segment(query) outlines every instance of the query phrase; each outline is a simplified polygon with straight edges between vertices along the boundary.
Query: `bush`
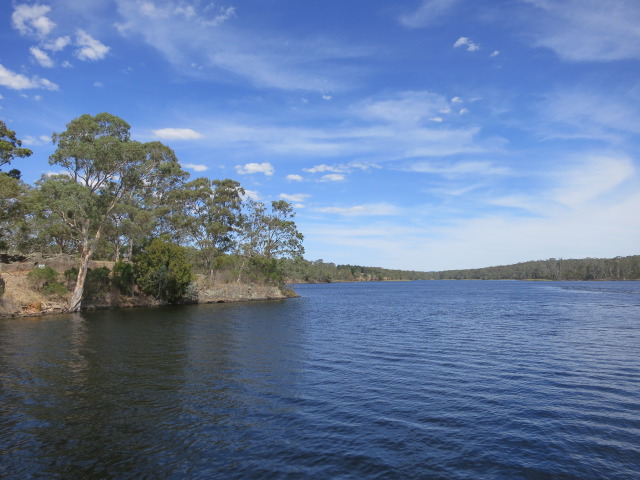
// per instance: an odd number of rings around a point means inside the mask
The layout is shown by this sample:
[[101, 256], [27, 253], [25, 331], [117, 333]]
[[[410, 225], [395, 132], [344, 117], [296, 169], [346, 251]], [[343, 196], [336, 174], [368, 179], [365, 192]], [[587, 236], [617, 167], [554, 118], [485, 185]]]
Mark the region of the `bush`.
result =
[[171, 303], [180, 303], [188, 299], [189, 286], [193, 280], [192, 267], [187, 260], [187, 252], [185, 248], [173, 243], [159, 239], [155, 239], [134, 260], [135, 267], [136, 281], [144, 293]]
[[120, 261], [114, 265], [112, 272], [112, 283], [123, 295], [132, 295], [132, 293], [135, 277], [134, 270], [134, 266], [132, 263]]
[[71, 268], [67, 270], [65, 270], [64, 275], [66, 283], [68, 289], [74, 288], [75, 285], [77, 280], [78, 274], [79, 273], [78, 268], [74, 267]]
[[94, 269], [89, 269], [86, 277], [83, 295], [86, 298], [92, 298], [109, 291], [110, 281], [109, 274], [110, 276], [110, 271], [106, 266]]
[[66, 287], [62, 283], [57, 282], [48, 284], [42, 289], [42, 293], [49, 297], [54, 297], [60, 299], [64, 299], [69, 293]]
[[27, 275], [28, 280], [32, 288], [37, 291], [41, 291], [44, 287], [50, 284], [56, 283], [58, 274], [55, 270], [48, 266], [41, 268], [38, 266], [31, 270]]

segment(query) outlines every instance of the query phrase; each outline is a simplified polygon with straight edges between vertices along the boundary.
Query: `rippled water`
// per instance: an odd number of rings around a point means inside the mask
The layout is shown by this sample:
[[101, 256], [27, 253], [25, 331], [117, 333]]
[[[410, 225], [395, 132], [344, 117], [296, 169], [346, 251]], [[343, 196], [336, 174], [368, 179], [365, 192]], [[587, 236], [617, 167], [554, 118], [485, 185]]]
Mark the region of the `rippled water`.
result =
[[102, 312], [41, 318], [0, 320], [0, 476], [4, 478], [108, 478], [157, 479], [260, 478], [625, 479], [640, 479], [640, 282], [435, 282], [305, 285], [296, 287], [302, 298], [284, 301]]

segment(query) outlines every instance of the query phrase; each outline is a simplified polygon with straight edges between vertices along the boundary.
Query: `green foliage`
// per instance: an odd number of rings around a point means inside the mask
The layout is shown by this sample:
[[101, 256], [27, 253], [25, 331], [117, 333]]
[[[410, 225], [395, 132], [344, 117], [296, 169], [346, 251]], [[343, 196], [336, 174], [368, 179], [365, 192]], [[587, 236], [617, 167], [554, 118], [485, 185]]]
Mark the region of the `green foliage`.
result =
[[134, 260], [137, 283], [143, 292], [156, 298], [164, 300], [170, 303], [180, 303], [188, 300], [189, 286], [193, 280], [192, 267], [188, 261], [186, 249], [180, 245], [160, 239], [154, 239]]
[[135, 272], [133, 263], [119, 261], [115, 264], [112, 271], [112, 283], [122, 294], [131, 295], [135, 280]]
[[30, 271], [27, 275], [28, 280], [32, 288], [37, 291], [41, 291], [44, 287], [57, 281], [58, 274], [55, 270], [48, 266], [43, 267], [45, 268], [36, 267]]
[[72, 267], [72, 268], [65, 270], [63, 274], [68, 288], [73, 288], [75, 285], [77, 278], [78, 274], [78, 270], [76, 267]]
[[108, 293], [110, 290], [110, 270], [106, 267], [100, 267], [95, 269], [89, 269], [87, 273], [83, 295], [85, 299], [94, 299], [99, 296]]
[[4, 121], [0, 120], [0, 166], [8, 164], [16, 157], [27, 157], [31, 155], [32, 151], [26, 148], [21, 148], [22, 144], [21, 140], [17, 139], [15, 132], [8, 128]]
[[69, 292], [63, 283], [55, 282], [46, 285], [42, 289], [42, 293], [49, 297], [53, 297], [59, 299], [65, 299]]

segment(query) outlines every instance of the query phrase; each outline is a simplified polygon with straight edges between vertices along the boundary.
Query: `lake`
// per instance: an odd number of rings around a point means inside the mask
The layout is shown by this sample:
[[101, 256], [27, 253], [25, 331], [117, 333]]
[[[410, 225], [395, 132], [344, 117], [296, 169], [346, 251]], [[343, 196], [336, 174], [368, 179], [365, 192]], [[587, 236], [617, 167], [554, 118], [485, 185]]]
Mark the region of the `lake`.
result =
[[107, 311], [0, 321], [0, 477], [7, 479], [42, 478], [81, 479], [229, 479], [240, 478], [281, 479], [640, 479], [640, 282], [419, 281], [295, 286], [302, 298], [280, 301]]

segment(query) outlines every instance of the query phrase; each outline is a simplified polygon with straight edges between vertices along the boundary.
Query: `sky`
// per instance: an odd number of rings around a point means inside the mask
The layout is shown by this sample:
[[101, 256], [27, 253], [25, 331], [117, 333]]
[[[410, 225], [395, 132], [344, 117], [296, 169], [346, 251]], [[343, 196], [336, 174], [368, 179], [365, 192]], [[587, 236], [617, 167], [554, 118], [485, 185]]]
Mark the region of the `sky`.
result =
[[159, 140], [172, 148], [191, 177], [231, 178], [240, 182], [250, 197], [263, 202], [285, 199], [294, 205], [308, 260], [423, 271], [482, 267], [551, 258], [611, 257], [640, 254], [640, 7], [638, 0], [342, 0], [216, 0], [54, 0], [34, 2], [0, 1], [0, 116], [34, 154], [11, 163], [29, 184], [58, 170], [47, 162], [55, 148], [50, 137], [79, 115], [108, 112], [128, 121], [135, 141]]

